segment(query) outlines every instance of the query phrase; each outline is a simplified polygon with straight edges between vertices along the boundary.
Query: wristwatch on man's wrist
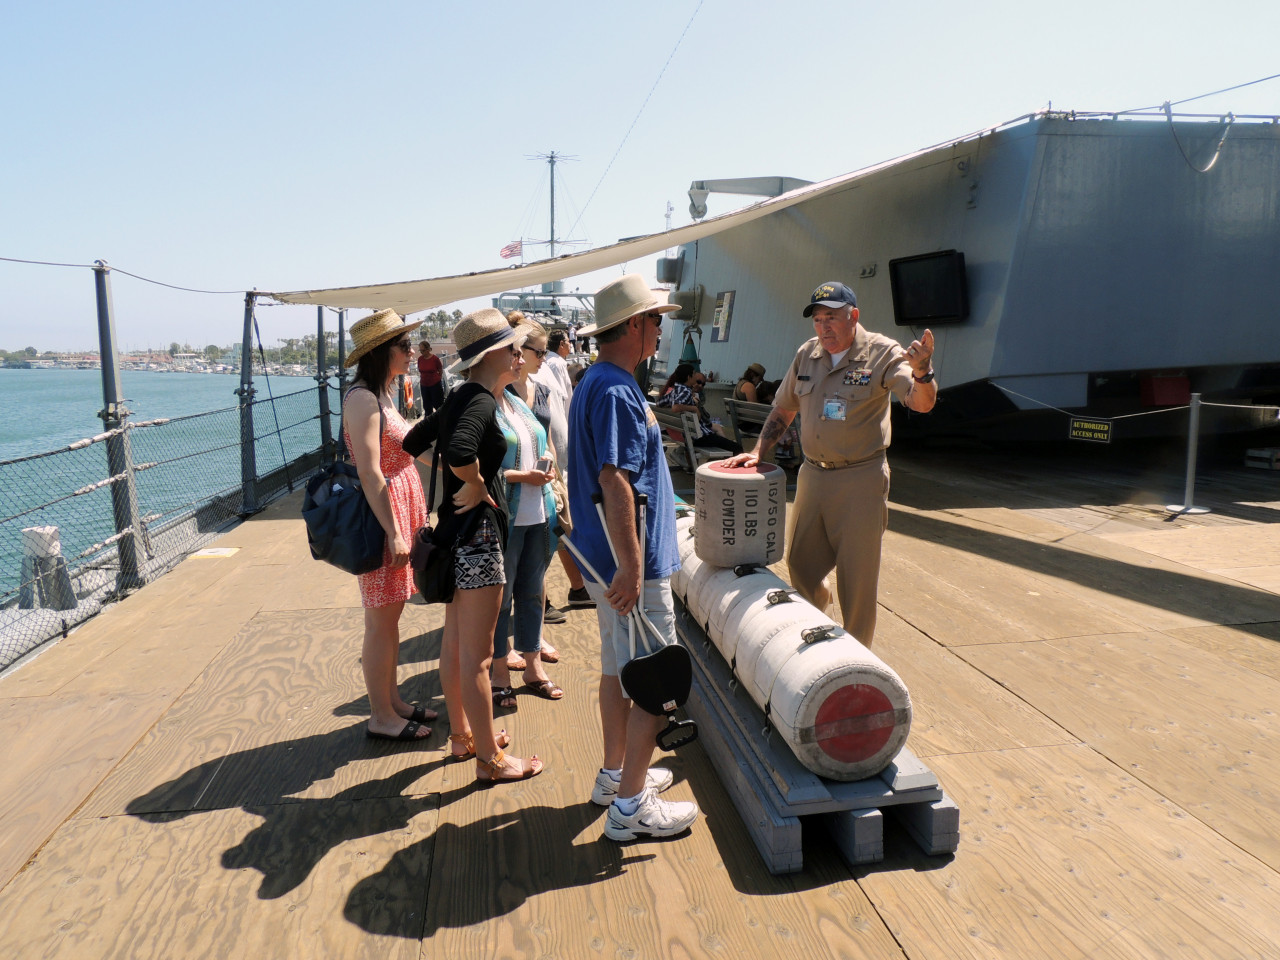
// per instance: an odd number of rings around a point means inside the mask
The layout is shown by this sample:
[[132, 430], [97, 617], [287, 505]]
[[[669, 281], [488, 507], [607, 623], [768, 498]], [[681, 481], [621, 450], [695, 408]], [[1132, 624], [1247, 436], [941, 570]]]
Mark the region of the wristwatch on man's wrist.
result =
[[931, 368], [924, 376], [916, 376], [913, 371], [912, 377], [915, 382], [925, 384], [932, 382], [935, 377], [935, 371]]

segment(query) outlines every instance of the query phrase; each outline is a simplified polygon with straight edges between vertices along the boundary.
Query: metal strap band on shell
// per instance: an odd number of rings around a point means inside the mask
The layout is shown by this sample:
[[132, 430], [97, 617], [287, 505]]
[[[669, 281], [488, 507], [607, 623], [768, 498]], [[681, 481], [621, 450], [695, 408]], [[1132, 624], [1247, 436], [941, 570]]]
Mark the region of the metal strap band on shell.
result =
[[802, 631], [801, 636], [803, 643], [810, 644], [817, 642], [834, 638], [840, 628], [833, 624], [828, 625], [812, 627]]
[[897, 727], [910, 722], [910, 710], [898, 708], [890, 711], [845, 718], [821, 726], [821, 730], [815, 726], [801, 728], [796, 731], [798, 742], [808, 744], [843, 736], [855, 735], [889, 727]]
[[794, 601], [790, 592], [786, 590], [776, 590], [770, 592], [767, 596], [767, 602], [769, 606], [774, 606], [779, 604]]

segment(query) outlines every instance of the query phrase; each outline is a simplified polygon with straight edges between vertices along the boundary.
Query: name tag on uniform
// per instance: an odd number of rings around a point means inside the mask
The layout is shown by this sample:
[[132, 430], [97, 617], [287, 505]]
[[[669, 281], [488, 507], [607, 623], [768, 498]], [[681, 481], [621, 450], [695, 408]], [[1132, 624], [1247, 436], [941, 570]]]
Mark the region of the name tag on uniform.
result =
[[798, 375], [796, 380], [803, 381], [808, 381], [812, 378], [808, 375]]
[[833, 421], [845, 421], [847, 405], [845, 399], [840, 397], [826, 397], [823, 402], [822, 415], [821, 419]]
[[843, 381], [843, 385], [862, 386], [869, 385], [871, 381], [872, 371], [868, 369], [859, 369], [849, 368], [844, 372]]

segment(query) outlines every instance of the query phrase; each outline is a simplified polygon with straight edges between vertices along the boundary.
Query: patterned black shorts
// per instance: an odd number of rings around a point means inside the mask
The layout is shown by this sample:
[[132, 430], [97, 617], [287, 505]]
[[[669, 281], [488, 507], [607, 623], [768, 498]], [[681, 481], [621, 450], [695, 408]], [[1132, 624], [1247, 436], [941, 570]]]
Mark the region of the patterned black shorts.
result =
[[488, 518], [481, 521], [476, 530], [467, 542], [457, 545], [455, 557], [456, 585], [457, 589], [475, 589], [492, 586], [502, 586], [506, 583], [503, 559], [503, 552], [496, 529]]

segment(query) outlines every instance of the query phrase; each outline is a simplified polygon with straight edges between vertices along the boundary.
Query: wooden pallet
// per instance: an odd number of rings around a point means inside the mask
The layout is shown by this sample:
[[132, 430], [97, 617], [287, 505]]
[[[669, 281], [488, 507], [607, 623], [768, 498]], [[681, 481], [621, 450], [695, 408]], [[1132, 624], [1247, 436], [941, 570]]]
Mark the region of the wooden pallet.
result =
[[960, 812], [929, 769], [906, 749], [878, 776], [851, 783], [822, 778], [801, 765], [788, 746], [769, 728], [761, 710], [739, 686], [720, 654], [676, 597], [676, 628], [693, 655], [694, 688], [684, 709], [699, 726], [699, 736], [771, 874], [798, 872], [803, 868], [801, 822], [821, 819], [846, 860], [853, 866], [883, 860], [883, 817], [886, 812], [899, 821], [927, 855], [952, 853], [958, 848]]

